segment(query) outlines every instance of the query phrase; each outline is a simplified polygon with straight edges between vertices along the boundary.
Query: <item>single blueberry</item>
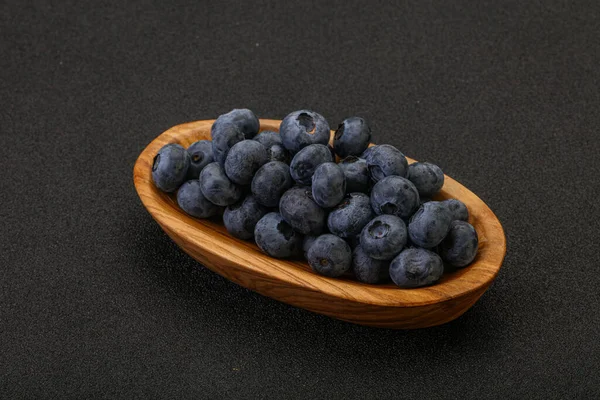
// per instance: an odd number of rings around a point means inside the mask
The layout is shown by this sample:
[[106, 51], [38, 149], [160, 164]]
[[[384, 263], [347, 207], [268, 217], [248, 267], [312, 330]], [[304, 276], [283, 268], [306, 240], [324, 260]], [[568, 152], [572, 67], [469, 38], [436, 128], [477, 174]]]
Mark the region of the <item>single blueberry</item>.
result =
[[222, 119], [219, 117], [213, 124], [211, 128], [211, 134], [213, 150], [213, 155], [214, 161], [219, 162], [223, 167], [228, 153], [235, 144], [245, 139], [244, 133], [242, 131], [236, 124], [227, 119]]
[[420, 196], [427, 197], [431, 197], [440, 191], [444, 183], [444, 175], [441, 169], [436, 165], [425, 162], [417, 162], [408, 166], [407, 178], [414, 184], [418, 191]]
[[300, 110], [291, 113], [286, 116], [281, 123], [279, 131], [284, 147], [291, 152], [295, 153], [307, 146], [313, 144], [318, 144], [327, 145], [330, 138], [330, 129], [328, 124], [324, 117], [315, 112], [307, 110]]
[[349, 156], [340, 161], [339, 165], [342, 169], [346, 178], [346, 192], [349, 193], [357, 192], [368, 193], [371, 189], [371, 178], [367, 167], [366, 160], [352, 156]]
[[223, 216], [223, 222], [228, 232], [233, 236], [240, 239], [245, 240], [251, 239], [254, 235], [254, 230], [257, 223], [261, 218], [269, 212], [268, 208], [258, 203], [253, 195], [249, 195], [239, 202], [229, 206], [225, 210]]
[[313, 199], [310, 187], [300, 187], [296, 186], [286, 191], [281, 198], [279, 205], [279, 209], [282, 216], [294, 229], [303, 234], [308, 235], [317, 235], [321, 234], [326, 224], [326, 212]]
[[389, 261], [383, 260], [377, 260], [370, 257], [366, 254], [360, 245], [354, 249], [352, 263], [354, 273], [357, 280], [365, 283], [374, 284], [386, 281], [389, 277]]
[[449, 232], [438, 247], [439, 254], [444, 261], [455, 267], [461, 268], [470, 264], [474, 259], [477, 253], [478, 247], [478, 236], [476, 230], [472, 225], [464, 221], [456, 220], [451, 223]]
[[187, 150], [190, 156], [190, 164], [187, 175], [187, 179], [198, 179], [200, 173], [205, 166], [214, 161], [212, 145], [211, 141], [207, 140], [200, 140], [190, 145]]
[[312, 177], [312, 192], [314, 201], [320, 206], [324, 208], [330, 208], [335, 206], [343, 199], [346, 192], [346, 183], [343, 171], [338, 165], [332, 162], [328, 162], [319, 165], [316, 169]]
[[218, 120], [229, 121], [236, 125], [244, 135], [245, 139], [250, 139], [254, 138], [259, 131], [260, 127], [260, 123], [258, 118], [251, 110], [247, 109], [234, 109], [229, 112], [220, 116]]
[[353, 238], [360, 234], [365, 225], [371, 221], [375, 216], [371, 207], [369, 196], [359, 192], [347, 194], [338, 206], [333, 209], [328, 215], [327, 224], [329, 231], [334, 234], [343, 238]]
[[199, 180], [202, 192], [206, 198], [214, 204], [221, 206], [227, 206], [235, 203], [241, 198], [243, 193], [241, 188], [229, 180], [222, 166], [218, 162], [214, 162], [207, 165], [200, 174]]
[[266, 149], [268, 158], [271, 161], [280, 161], [289, 164], [290, 162], [290, 153], [284, 148], [282, 144], [274, 144]]
[[456, 199], [448, 199], [441, 202], [447, 207], [447, 208], [451, 214], [453, 220], [468, 221], [469, 217], [469, 213], [467, 208], [465, 204], [461, 201]]
[[180, 188], [177, 193], [177, 201], [180, 208], [188, 214], [197, 218], [209, 218], [218, 214], [220, 210], [220, 207], [214, 204], [207, 199], [206, 199], [201, 190], [200, 182], [196, 179], [186, 181]]
[[178, 144], [167, 144], [160, 149], [154, 158], [152, 168], [152, 178], [156, 186], [161, 190], [165, 192], [174, 192], [185, 182], [190, 163], [190, 157], [186, 149]]
[[295, 231], [282, 217], [279, 213], [271, 212], [263, 216], [257, 223], [254, 230], [254, 234], [255, 242], [261, 250], [270, 256], [276, 258], [289, 258], [300, 254], [303, 238], [301, 234]]
[[391, 261], [389, 269], [389, 274], [393, 282], [398, 286], [402, 288], [413, 288], [420, 287], [432, 284], [438, 281], [442, 276], [444, 269], [442, 259], [435, 253], [426, 249], [418, 248], [410, 248], [403, 251]]
[[398, 176], [388, 176], [379, 181], [373, 186], [370, 197], [372, 207], [377, 215], [388, 214], [395, 215], [401, 218], [406, 219], [410, 217], [419, 207], [419, 194], [415, 186], [408, 179]]
[[255, 174], [251, 184], [251, 190], [258, 202], [268, 207], [277, 207], [282, 196], [287, 190], [293, 186], [294, 182], [291, 177], [289, 166], [283, 162], [277, 161], [270, 161], [263, 165]]
[[403, 153], [393, 146], [385, 144], [374, 147], [367, 156], [366, 160], [370, 175], [373, 181], [376, 182], [388, 176], [395, 175], [402, 177], [406, 176], [408, 169], [408, 163]]
[[224, 168], [227, 175], [234, 183], [241, 185], [246, 185], [251, 183], [254, 175], [258, 169], [268, 161], [267, 156], [267, 152], [264, 146], [258, 142], [253, 140], [244, 140], [232, 146], [225, 161]]
[[408, 226], [408, 231], [411, 242], [419, 247], [428, 248], [432, 248], [438, 245], [444, 238], [449, 231], [452, 220], [451, 215], [446, 206], [439, 202], [435, 201], [424, 203], [410, 219]]
[[252, 139], [255, 140], [262, 144], [265, 148], [268, 148], [276, 144], [282, 144], [282, 141], [280, 136], [279, 133], [272, 131], [262, 131]]
[[352, 253], [350, 248], [344, 240], [332, 234], [324, 234], [316, 238], [308, 250], [307, 256], [307, 260], [312, 269], [319, 274], [330, 277], [338, 277], [342, 275], [350, 269], [352, 264]]
[[300, 184], [305, 185], [311, 185], [314, 172], [319, 165], [326, 162], [334, 162], [327, 146], [320, 144], [313, 144], [302, 148], [293, 158], [290, 164], [290, 172], [293, 179]]
[[360, 244], [364, 252], [372, 258], [380, 260], [389, 260], [401, 252], [407, 241], [407, 232], [405, 222], [400, 218], [393, 215], [380, 215], [371, 220], [362, 230], [360, 240]]
[[335, 152], [339, 157], [344, 158], [350, 156], [359, 156], [367, 149], [371, 139], [371, 130], [367, 123], [363, 118], [357, 117], [351, 117], [346, 119], [340, 124], [335, 132], [334, 139], [334, 146]]

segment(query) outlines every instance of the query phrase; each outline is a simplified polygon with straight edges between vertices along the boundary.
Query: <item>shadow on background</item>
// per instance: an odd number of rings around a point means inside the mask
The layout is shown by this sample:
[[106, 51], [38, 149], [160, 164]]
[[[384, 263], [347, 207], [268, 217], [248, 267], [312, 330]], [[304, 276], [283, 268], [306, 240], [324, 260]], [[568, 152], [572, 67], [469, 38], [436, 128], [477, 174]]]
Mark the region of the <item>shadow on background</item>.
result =
[[[142, 227], [142, 231], [135, 234], [143, 240], [131, 240], [136, 245], [131, 250], [131, 263], [137, 267], [139, 273], [148, 278], [156, 291], [156, 296], [168, 296], [176, 310], [160, 317], [170, 319], [170, 314], [187, 313], [192, 324], [198, 324], [198, 331], [205, 324], [229, 328], [233, 332], [247, 337], [254, 338], [288, 349], [303, 345], [312, 347], [314, 352], [323, 354], [334, 353], [338, 356], [346, 356], [350, 359], [364, 357], [387, 359], [414, 357], [434, 357], [439, 351], [452, 352], [489, 352], [502, 343], [502, 336], [505, 326], [497, 311], [489, 302], [487, 293], [465, 314], [452, 322], [436, 327], [413, 330], [396, 330], [364, 327], [340, 321], [290, 306], [260, 295], [233, 283], [207, 269], [180, 250], [152, 219], [147, 213], [136, 225]], [[186, 329], [194, 330], [194, 326], [188, 325]]]

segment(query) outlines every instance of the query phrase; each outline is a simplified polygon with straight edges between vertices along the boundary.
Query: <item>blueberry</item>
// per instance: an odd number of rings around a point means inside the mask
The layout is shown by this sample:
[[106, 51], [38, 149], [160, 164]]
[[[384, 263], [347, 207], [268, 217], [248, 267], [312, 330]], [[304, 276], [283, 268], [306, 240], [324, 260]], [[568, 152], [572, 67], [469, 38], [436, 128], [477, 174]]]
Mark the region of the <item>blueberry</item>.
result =
[[177, 144], [169, 144], [164, 146], [159, 150], [154, 158], [152, 168], [152, 178], [156, 186], [161, 190], [165, 192], [174, 192], [181, 186], [186, 179], [187, 172], [190, 164], [190, 157], [187, 151], [181, 146]]
[[383, 260], [377, 260], [370, 257], [366, 254], [360, 245], [354, 249], [353, 253], [352, 264], [354, 273], [357, 279], [358, 280], [365, 283], [374, 284], [382, 282], [389, 278], [389, 261]]
[[353, 156], [349, 156], [340, 161], [339, 165], [343, 170], [346, 180], [346, 192], [351, 193], [356, 192], [369, 193], [371, 186], [371, 181], [366, 162], [364, 159], [358, 158]]
[[228, 119], [223, 119], [221, 115], [213, 124], [211, 128], [211, 134], [213, 150], [213, 155], [214, 161], [218, 162], [222, 165], [224, 165], [227, 155], [231, 148], [237, 143], [245, 139], [244, 134], [239, 127]]
[[363, 118], [357, 117], [349, 117], [340, 124], [335, 132], [334, 139], [334, 146], [335, 152], [339, 157], [344, 158], [348, 156], [359, 156], [367, 149], [371, 139], [371, 129]]
[[373, 258], [380, 260], [389, 260], [401, 252], [407, 241], [407, 231], [405, 223], [399, 217], [392, 215], [380, 215], [371, 220], [362, 230], [360, 240], [360, 244], [366, 254]]
[[407, 219], [419, 208], [419, 195], [417, 190], [413, 184], [407, 179], [399, 176], [388, 176], [376, 183], [372, 189], [370, 198], [373, 209], [377, 215], [386, 214], [396, 215], [401, 218]]
[[187, 179], [198, 179], [200, 173], [205, 166], [214, 161], [213, 156], [213, 152], [212, 145], [211, 141], [207, 140], [200, 140], [190, 145], [187, 150], [190, 156], [190, 164], [187, 175]]
[[442, 202], [447, 208], [450, 212], [453, 220], [468, 221], [469, 217], [469, 213], [467, 208], [465, 204], [459, 200], [455, 199], [450, 199], [442, 201]]
[[253, 195], [248, 195], [242, 200], [226, 208], [223, 215], [223, 219], [224, 225], [228, 232], [233, 236], [240, 239], [245, 240], [251, 239], [254, 235], [254, 229], [256, 224], [263, 216], [269, 212], [268, 208], [258, 203]]
[[419, 248], [411, 248], [403, 251], [390, 263], [389, 274], [394, 283], [401, 288], [413, 288], [420, 287], [432, 284], [438, 281], [442, 276], [444, 269], [442, 259], [435, 253], [431, 251]]
[[374, 145], [369, 147], [361, 154], [360, 158], [367, 160], [366, 159], [371, 152], [377, 147], [377, 145]]
[[335, 206], [343, 199], [346, 192], [346, 185], [344, 173], [340, 167], [336, 164], [331, 162], [327, 162], [319, 165], [315, 170], [312, 179], [312, 190], [313, 198], [318, 205], [324, 208], [330, 208]]
[[385, 144], [376, 146], [367, 156], [366, 160], [370, 175], [373, 181], [376, 182], [388, 176], [395, 175], [405, 177], [408, 170], [408, 163], [403, 153], [393, 146]]
[[328, 216], [327, 223], [330, 232], [343, 238], [353, 238], [360, 234], [365, 225], [371, 221], [375, 216], [371, 207], [369, 197], [362, 193], [350, 193], [344, 197], [341, 203], [330, 212]]
[[305, 259], [309, 258], [308, 257], [308, 252], [310, 248], [318, 236], [306, 235], [305, 237], [304, 235], [303, 243], [302, 247]]
[[272, 212], [263, 216], [257, 223], [254, 230], [254, 234], [255, 242], [261, 250], [270, 256], [276, 258], [288, 258], [300, 254], [303, 237], [290, 226], [282, 217], [279, 213]]
[[253, 139], [258, 132], [260, 128], [260, 123], [257, 117], [251, 110], [247, 109], [234, 109], [229, 112], [220, 116], [219, 118], [233, 123], [241, 130], [244, 135], [245, 139]]
[[209, 218], [218, 214], [220, 210], [220, 207], [210, 202], [203, 194], [200, 187], [200, 182], [196, 179], [186, 181], [180, 188], [177, 193], [177, 201], [180, 208], [188, 214], [197, 218]]
[[451, 223], [449, 232], [438, 247], [438, 251], [442, 259], [449, 264], [455, 267], [465, 267], [473, 261], [477, 253], [478, 247], [478, 236], [474, 227], [467, 222], [456, 220]]
[[321, 164], [327, 162], [334, 162], [327, 146], [320, 144], [312, 144], [299, 151], [293, 158], [290, 165], [290, 172], [295, 181], [303, 185], [310, 185], [312, 181], [312, 177], [316, 168]]
[[315, 239], [307, 253], [307, 260], [312, 269], [319, 274], [330, 277], [338, 277], [342, 275], [351, 268], [352, 258], [352, 253], [350, 248], [344, 240], [332, 234], [324, 234]]
[[279, 131], [284, 147], [291, 152], [295, 153], [307, 146], [313, 144], [318, 144], [327, 145], [330, 139], [330, 129], [328, 124], [324, 117], [315, 112], [307, 110], [300, 110], [291, 113], [286, 116], [281, 123]]
[[424, 203], [410, 219], [408, 226], [408, 230], [411, 242], [416, 245], [425, 248], [432, 248], [438, 245], [444, 238], [449, 231], [452, 220], [451, 215], [446, 206], [440, 202], [434, 201]]
[[226, 175], [224, 170], [219, 163], [214, 162], [207, 165], [200, 174], [199, 180], [202, 192], [206, 198], [214, 204], [222, 206], [227, 206], [236, 203], [242, 196], [242, 189], [237, 185], [230, 181]]
[[326, 212], [314, 201], [310, 187], [293, 187], [284, 193], [279, 204], [279, 209], [282, 216], [294, 229], [305, 235], [320, 235], [326, 224]]
[[224, 166], [225, 171], [230, 180], [239, 185], [246, 185], [251, 183], [254, 175], [258, 169], [268, 161], [265, 147], [257, 141], [251, 140], [244, 140], [232, 146], [226, 158]]
[[439, 192], [443, 186], [444, 182], [444, 175], [441, 169], [436, 165], [425, 162], [417, 162], [408, 166], [407, 178], [414, 184], [418, 191], [420, 196], [426, 197], [430, 197]]
[[259, 203], [269, 207], [277, 207], [282, 196], [287, 190], [293, 186], [293, 181], [290, 174], [288, 165], [279, 161], [270, 161], [263, 165], [256, 173], [251, 184], [251, 190]]
[[282, 144], [282, 141], [280, 136], [277, 132], [271, 131], [262, 131], [252, 139], [255, 140], [262, 144], [265, 148], [268, 148], [275, 144]]
[[290, 162], [290, 153], [284, 148], [282, 144], [274, 144], [266, 149], [268, 158], [271, 161], [280, 161], [289, 164]]

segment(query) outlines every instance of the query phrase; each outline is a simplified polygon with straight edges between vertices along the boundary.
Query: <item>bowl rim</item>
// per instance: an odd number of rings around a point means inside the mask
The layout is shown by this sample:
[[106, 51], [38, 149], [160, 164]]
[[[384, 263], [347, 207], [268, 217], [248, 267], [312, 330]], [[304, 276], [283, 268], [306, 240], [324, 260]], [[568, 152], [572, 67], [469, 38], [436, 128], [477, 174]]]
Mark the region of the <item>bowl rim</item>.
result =
[[[162, 192], [154, 186], [151, 176], [151, 162], [160, 148], [170, 142], [188, 145], [197, 140], [210, 138], [210, 128], [215, 119], [184, 123], [174, 126], [167, 130], [150, 142], [137, 158], [133, 173], [135, 188], [144, 206], [163, 229], [175, 229], [177, 235], [194, 241], [202, 250], [225, 264], [234, 262], [238, 268], [251, 270], [255, 274], [278, 281], [288, 286], [318, 291], [325, 295], [361, 303], [386, 307], [419, 307], [464, 297], [488, 287], [498, 274], [506, 252], [506, 239], [501, 223], [493, 212], [479, 197], [455, 180], [446, 175], [443, 188], [437, 197], [458, 198], [466, 204], [470, 212], [469, 222], [475, 226], [479, 237], [478, 255], [470, 266], [445, 275], [435, 285], [410, 289], [401, 289], [392, 284], [376, 285], [367, 284], [354, 280], [321, 276], [312, 271], [306, 262], [274, 259], [261, 252], [254, 243], [239, 240], [223, 232], [224, 228], [219, 230], [213, 221], [196, 219], [186, 214], [179, 208], [171, 195]], [[279, 130], [280, 120], [260, 119], [261, 130]], [[228, 238], [215, 245], [214, 234], [223, 234]], [[238, 255], [241, 249], [250, 250], [245, 257]], [[210, 269], [222, 275], [218, 268], [204, 265]], [[409, 164], [417, 161], [408, 157]]]

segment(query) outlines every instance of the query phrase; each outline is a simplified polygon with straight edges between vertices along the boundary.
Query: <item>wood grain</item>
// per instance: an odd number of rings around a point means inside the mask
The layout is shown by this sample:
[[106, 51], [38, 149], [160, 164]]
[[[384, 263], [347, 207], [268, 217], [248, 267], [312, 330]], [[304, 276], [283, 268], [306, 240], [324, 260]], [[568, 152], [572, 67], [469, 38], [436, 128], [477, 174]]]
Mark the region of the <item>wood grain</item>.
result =
[[[140, 155], [134, 167], [134, 183], [142, 203], [166, 233], [188, 254], [211, 270], [240, 285], [277, 300], [318, 313], [357, 324], [398, 329], [421, 328], [442, 324], [460, 316], [477, 301], [496, 277], [503, 261], [506, 249], [505, 235], [498, 219], [485, 203], [469, 190], [446, 175], [444, 187], [436, 199], [457, 198], [466, 204], [470, 212], [470, 223], [474, 225], [479, 235], [479, 249], [477, 257], [469, 267], [445, 275], [437, 285], [414, 289], [400, 289], [393, 285], [367, 285], [354, 280], [350, 277], [334, 278], [323, 277], [313, 272], [306, 262], [273, 259], [262, 253], [254, 243], [236, 239], [228, 234], [222, 224], [211, 220], [200, 220], [189, 216], [178, 208], [174, 195], [166, 194], [155, 188], [151, 178], [151, 167], [154, 156], [164, 144], [178, 143], [185, 147], [198, 140], [210, 138], [210, 129], [214, 119], [178, 125], [168, 130], [152, 141]], [[262, 119], [261, 130], [278, 130], [280, 121]]]

